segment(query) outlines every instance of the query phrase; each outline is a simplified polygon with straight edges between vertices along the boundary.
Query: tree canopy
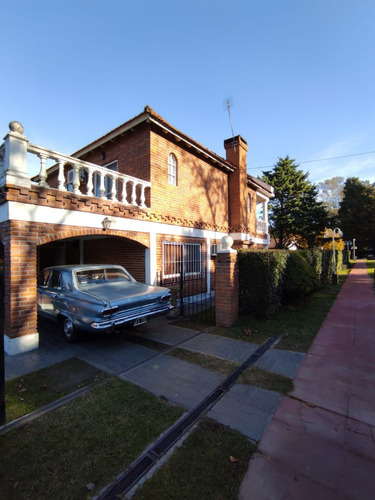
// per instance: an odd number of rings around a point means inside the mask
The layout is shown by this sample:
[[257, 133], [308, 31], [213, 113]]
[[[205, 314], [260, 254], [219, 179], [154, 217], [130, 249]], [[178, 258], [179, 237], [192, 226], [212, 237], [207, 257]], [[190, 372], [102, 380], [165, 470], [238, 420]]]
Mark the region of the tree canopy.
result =
[[349, 240], [356, 239], [356, 244], [359, 250], [375, 249], [375, 185], [367, 181], [360, 181], [358, 178], [352, 177], [346, 180], [343, 192], [343, 198], [338, 213], [340, 227], [343, 231], [345, 240]]
[[344, 177], [337, 176], [323, 181], [318, 183], [318, 200], [322, 202], [323, 206], [328, 210], [328, 217], [331, 219], [335, 219], [337, 216], [340, 204], [343, 198]]
[[325, 228], [327, 219], [327, 211], [321, 202], [317, 201], [318, 193], [317, 187], [308, 180], [308, 174], [298, 169], [299, 165], [292, 159], [288, 156], [279, 159], [272, 171], [263, 172], [262, 180], [273, 187], [275, 196], [269, 203], [269, 213], [270, 231], [276, 242], [277, 248], [286, 248], [293, 244], [300, 246], [313, 246], [316, 236]]

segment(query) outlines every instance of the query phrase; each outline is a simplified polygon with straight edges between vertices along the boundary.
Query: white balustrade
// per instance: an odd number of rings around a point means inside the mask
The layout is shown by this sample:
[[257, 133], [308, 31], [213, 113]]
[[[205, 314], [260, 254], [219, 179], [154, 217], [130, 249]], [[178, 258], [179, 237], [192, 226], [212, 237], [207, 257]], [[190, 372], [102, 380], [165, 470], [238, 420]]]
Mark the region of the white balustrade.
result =
[[[151, 183], [128, 175], [124, 174], [69, 156], [38, 146], [28, 143], [27, 148], [28, 153], [35, 155], [40, 158], [40, 171], [37, 177], [37, 183], [41, 186], [48, 187], [48, 172], [46, 166], [47, 160], [51, 160], [56, 163], [58, 167], [57, 182], [57, 189], [61, 191], [70, 191], [77, 195], [96, 197], [122, 203], [128, 205], [135, 205], [141, 208], [146, 208], [146, 189], [151, 187]], [[130, 187], [130, 200], [128, 196], [128, 184]]]
[[268, 223], [265, 221], [261, 219], [257, 219], [256, 221], [257, 227], [257, 232], [264, 233], [268, 234]]

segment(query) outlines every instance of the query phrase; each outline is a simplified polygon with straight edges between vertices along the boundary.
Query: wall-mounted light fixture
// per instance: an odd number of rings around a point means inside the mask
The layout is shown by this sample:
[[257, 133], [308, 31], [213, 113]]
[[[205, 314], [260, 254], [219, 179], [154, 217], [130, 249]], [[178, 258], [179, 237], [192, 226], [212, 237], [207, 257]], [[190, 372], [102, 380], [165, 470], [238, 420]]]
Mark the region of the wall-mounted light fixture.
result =
[[100, 154], [100, 156], [101, 160], [105, 160], [106, 156], [105, 152], [103, 150]]
[[107, 217], [105, 217], [102, 222], [103, 230], [104, 231], [109, 230], [111, 226], [112, 222], [112, 220]]

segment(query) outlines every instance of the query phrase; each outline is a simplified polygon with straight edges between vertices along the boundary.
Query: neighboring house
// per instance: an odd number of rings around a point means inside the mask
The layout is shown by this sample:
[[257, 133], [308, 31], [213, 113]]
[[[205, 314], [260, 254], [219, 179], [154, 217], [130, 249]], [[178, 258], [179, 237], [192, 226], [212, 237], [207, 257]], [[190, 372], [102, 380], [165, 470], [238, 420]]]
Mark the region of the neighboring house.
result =
[[[47, 265], [66, 263], [117, 263], [125, 266], [136, 279], [153, 284], [160, 280], [165, 284], [180, 272], [182, 266], [192, 279], [203, 280], [207, 291], [215, 287], [215, 255], [222, 238], [229, 234], [234, 240], [233, 248], [268, 248], [267, 204], [274, 191], [269, 185], [247, 174], [247, 142], [239, 136], [224, 141], [225, 159], [210, 151], [172, 126], [147, 106], [143, 112], [70, 156], [64, 155], [29, 143], [20, 124], [13, 121], [0, 151], [2, 161], [0, 172], [0, 230], [4, 268], [5, 350], [11, 355], [38, 347], [36, 304], [36, 278], [39, 271]], [[31, 180], [27, 161], [31, 154], [40, 158], [40, 174]], [[47, 160], [53, 160], [54, 166], [47, 168]]]

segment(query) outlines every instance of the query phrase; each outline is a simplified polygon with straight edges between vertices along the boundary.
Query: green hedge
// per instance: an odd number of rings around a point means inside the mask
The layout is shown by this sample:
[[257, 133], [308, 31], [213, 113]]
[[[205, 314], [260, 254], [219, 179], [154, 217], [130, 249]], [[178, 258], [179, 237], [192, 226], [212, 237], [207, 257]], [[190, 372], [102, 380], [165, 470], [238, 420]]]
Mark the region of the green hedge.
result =
[[[323, 282], [328, 283], [333, 283], [333, 277], [335, 272], [334, 267], [333, 254], [333, 250], [324, 250], [322, 253], [322, 271], [321, 278]], [[343, 261], [343, 252], [335, 250], [336, 257], [337, 273], [342, 269]]]
[[240, 313], [244, 315], [252, 315], [262, 317], [268, 317], [275, 313], [279, 306], [282, 296], [284, 275], [289, 255], [289, 251], [279, 250], [260, 250], [254, 251], [238, 250], [239, 279], [239, 285], [240, 291], [239, 299]]
[[307, 249], [302, 251], [306, 259], [310, 264], [314, 270], [317, 276], [321, 279], [322, 273], [322, 268], [323, 254], [322, 250], [321, 250], [313, 248], [311, 249]]
[[288, 303], [302, 296], [307, 296], [321, 287], [320, 274], [316, 272], [316, 271], [310, 263], [305, 252], [303, 251], [292, 251], [289, 255], [283, 286], [283, 292], [282, 299], [284, 303]]
[[[276, 312], [281, 302], [289, 303], [300, 297], [309, 295], [320, 287], [322, 282], [331, 283], [333, 279], [333, 252], [329, 250], [308, 249], [298, 251], [276, 250], [238, 250], [239, 279], [239, 296], [240, 314], [261, 317], [270, 317]], [[342, 266], [342, 251], [336, 251], [337, 269], [340, 270]]]

